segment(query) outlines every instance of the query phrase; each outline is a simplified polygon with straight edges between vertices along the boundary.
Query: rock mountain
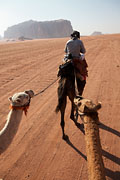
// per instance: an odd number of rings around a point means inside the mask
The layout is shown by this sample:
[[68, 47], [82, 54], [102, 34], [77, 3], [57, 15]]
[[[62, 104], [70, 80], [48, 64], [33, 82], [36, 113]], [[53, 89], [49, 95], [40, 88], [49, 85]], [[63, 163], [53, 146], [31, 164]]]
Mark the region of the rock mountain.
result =
[[73, 30], [72, 26], [70, 21], [60, 19], [62, 20], [46, 21], [40, 22], [32, 20], [17, 24], [7, 28], [7, 29], [4, 33], [4, 38], [18, 38], [22, 36], [26, 38], [34, 39], [49, 38], [57, 38], [66, 37], [70, 36], [70, 35]]
[[102, 32], [96, 31], [95, 31], [90, 35], [93, 36], [102, 35]]

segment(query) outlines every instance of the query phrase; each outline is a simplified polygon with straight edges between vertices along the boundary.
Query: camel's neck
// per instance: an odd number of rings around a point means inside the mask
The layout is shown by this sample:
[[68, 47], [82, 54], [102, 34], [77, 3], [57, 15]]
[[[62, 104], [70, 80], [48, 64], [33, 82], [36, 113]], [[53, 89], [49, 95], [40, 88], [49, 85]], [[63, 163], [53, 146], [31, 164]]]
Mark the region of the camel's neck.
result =
[[98, 123], [99, 118], [98, 117], [97, 112], [92, 114], [90, 115], [92, 116], [84, 116], [84, 126], [85, 132], [86, 148], [88, 164], [89, 178], [90, 180], [95, 179], [101, 180], [105, 180], [104, 167], [102, 156], [101, 144], [100, 140]]
[[0, 132], [0, 137], [9, 127], [11, 123], [12, 125], [14, 121], [14, 124], [16, 121], [16, 123], [20, 121], [22, 117], [23, 111], [24, 110], [10, 110], [9, 114], [8, 115], [6, 123], [2, 130]]
[[[8, 115], [8, 118], [16, 120], [14, 119], [21, 119], [23, 111], [24, 110], [19, 110], [21, 109], [17, 110], [11, 110]], [[9, 116], [9, 114], [10, 114], [10, 115]]]

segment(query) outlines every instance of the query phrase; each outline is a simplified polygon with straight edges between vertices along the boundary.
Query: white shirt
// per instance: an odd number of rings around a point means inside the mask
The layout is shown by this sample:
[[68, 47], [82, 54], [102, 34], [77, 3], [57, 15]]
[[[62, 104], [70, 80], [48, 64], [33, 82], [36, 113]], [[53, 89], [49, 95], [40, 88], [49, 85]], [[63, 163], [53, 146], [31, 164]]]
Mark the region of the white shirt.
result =
[[67, 42], [65, 48], [65, 53], [70, 54], [72, 54], [73, 57], [80, 57], [80, 53], [83, 53], [83, 55], [86, 51], [82, 41], [81, 40], [77, 38], [77, 39], [72, 40], [74, 39], [72, 39], [68, 41]]

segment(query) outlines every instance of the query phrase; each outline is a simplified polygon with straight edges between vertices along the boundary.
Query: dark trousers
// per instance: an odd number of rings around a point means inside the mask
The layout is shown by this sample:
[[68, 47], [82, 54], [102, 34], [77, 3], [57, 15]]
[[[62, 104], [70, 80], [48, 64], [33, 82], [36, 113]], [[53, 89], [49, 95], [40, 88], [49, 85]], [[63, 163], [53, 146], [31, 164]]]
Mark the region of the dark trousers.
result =
[[80, 79], [76, 78], [78, 91], [79, 95], [82, 96], [83, 92], [86, 82], [86, 80], [81, 81]]

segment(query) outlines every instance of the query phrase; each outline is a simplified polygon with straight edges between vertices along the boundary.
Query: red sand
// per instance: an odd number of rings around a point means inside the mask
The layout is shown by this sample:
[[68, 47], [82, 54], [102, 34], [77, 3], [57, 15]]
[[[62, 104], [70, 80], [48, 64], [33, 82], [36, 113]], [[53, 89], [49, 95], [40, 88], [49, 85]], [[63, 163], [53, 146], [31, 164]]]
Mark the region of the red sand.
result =
[[[65, 127], [66, 134], [69, 136], [70, 142], [68, 143], [62, 140], [61, 136], [62, 136], [60, 125], [60, 114], [56, 115], [54, 111], [57, 104], [57, 82], [43, 93], [33, 98], [29, 109], [27, 119], [24, 114], [18, 130], [12, 142], [6, 150], [0, 156], [0, 178], [7, 180], [23, 180], [27, 179], [32, 180], [88, 180], [85, 143], [84, 135], [82, 133], [69, 118], [70, 112], [70, 101], [68, 100], [65, 117], [66, 126]], [[102, 103], [102, 108], [99, 112], [99, 117], [102, 124], [100, 127], [100, 134], [103, 153], [103, 158], [105, 166], [106, 175], [106, 179], [112, 179], [116, 180], [120, 179], [120, 108], [120, 34], [116, 35], [107, 35], [92, 37], [86, 37], [82, 38], [83, 41], [87, 50], [86, 57], [89, 67], [89, 76], [87, 79], [87, 84], [85, 88], [84, 95], [85, 98], [91, 99], [95, 102], [100, 100]], [[23, 91], [27, 89], [31, 89], [36, 93], [37, 93], [46, 87], [57, 78], [57, 72], [59, 64], [61, 64], [64, 53], [64, 48], [65, 44], [68, 39], [50, 39], [48, 40], [39, 40], [20, 42], [16, 42], [0, 44], [0, 130], [4, 126], [9, 109], [9, 104], [8, 97], [17, 92]], [[78, 122], [82, 123], [80, 118]]]

